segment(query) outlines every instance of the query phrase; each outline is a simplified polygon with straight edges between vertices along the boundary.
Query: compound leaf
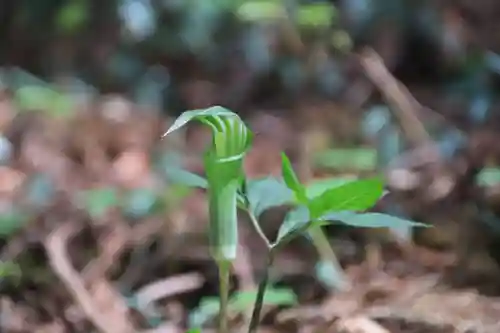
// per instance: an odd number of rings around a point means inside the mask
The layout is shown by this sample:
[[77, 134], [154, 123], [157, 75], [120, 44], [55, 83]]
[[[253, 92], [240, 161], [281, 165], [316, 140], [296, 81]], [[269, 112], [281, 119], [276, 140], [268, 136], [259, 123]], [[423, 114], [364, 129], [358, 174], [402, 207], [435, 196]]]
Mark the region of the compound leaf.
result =
[[326, 214], [319, 219], [320, 220], [319, 224], [321, 225], [332, 224], [328, 221], [337, 221], [350, 226], [368, 228], [387, 228], [420, 227], [429, 227], [429, 225], [422, 223], [413, 221], [382, 213], [364, 213], [360, 214], [350, 211], [345, 211], [341, 212], [334, 212]]

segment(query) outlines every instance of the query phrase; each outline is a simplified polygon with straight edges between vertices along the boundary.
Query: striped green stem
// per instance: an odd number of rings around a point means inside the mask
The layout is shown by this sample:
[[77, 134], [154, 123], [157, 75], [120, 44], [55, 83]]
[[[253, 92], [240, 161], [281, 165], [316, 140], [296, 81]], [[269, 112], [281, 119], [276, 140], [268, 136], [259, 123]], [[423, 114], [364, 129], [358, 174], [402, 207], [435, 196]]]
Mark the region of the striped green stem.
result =
[[229, 333], [228, 324], [228, 312], [230, 281], [230, 276], [231, 266], [232, 262], [227, 260], [221, 260], [217, 261], [219, 272], [219, 289], [220, 303], [219, 320], [218, 333]]
[[219, 189], [217, 186], [209, 187], [209, 204], [210, 224], [209, 228], [210, 246], [211, 255], [216, 262], [229, 260], [231, 261], [236, 259], [238, 243], [237, 216], [237, 192], [239, 184], [237, 181], [233, 181]]

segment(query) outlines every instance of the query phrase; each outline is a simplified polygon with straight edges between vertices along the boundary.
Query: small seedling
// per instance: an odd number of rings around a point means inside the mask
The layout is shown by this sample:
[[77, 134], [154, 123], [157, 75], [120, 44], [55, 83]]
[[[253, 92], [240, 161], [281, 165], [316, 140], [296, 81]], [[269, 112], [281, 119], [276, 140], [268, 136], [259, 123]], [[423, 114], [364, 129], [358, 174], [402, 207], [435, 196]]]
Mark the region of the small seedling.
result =
[[[282, 176], [284, 184], [278, 179], [268, 179], [253, 181], [246, 181], [242, 166], [243, 159], [251, 144], [253, 134], [245, 125], [238, 115], [222, 107], [216, 106], [203, 110], [187, 111], [179, 117], [165, 135], [183, 126], [191, 120], [197, 120], [211, 127], [213, 133], [212, 146], [205, 154], [204, 161], [207, 177], [207, 183], [197, 182], [199, 186], [207, 185], [209, 205], [211, 253], [219, 268], [220, 292], [219, 333], [227, 333], [227, 323], [229, 300], [229, 267], [235, 259], [238, 242], [237, 233], [237, 208], [241, 208], [248, 213], [253, 226], [268, 248], [268, 261], [264, 276], [259, 284], [248, 333], [255, 333], [257, 328], [266, 290], [268, 286], [269, 270], [272, 266], [276, 252], [293, 239], [307, 232], [315, 234], [321, 231], [321, 227], [334, 221], [357, 227], [374, 228], [401, 226], [411, 227], [426, 225], [379, 213], [359, 213], [372, 207], [384, 193], [383, 183], [380, 177], [348, 181], [341, 185], [335, 185], [314, 196], [308, 196], [307, 187], [299, 181], [287, 156], [282, 153]], [[295, 203], [295, 208], [288, 213], [274, 241], [268, 240], [256, 219], [266, 208], [282, 205], [291, 201]]]
[[[267, 270], [272, 266], [275, 252], [294, 238], [307, 231], [315, 231], [330, 221], [335, 221], [357, 227], [368, 227], [373, 228], [392, 227], [396, 225], [413, 226], [425, 226], [424, 224], [418, 223], [379, 213], [357, 213], [372, 207], [384, 193], [382, 180], [378, 177], [360, 180], [353, 180], [342, 185], [333, 187], [324, 191], [320, 194], [311, 198], [307, 196], [306, 187], [299, 182], [286, 155], [282, 153], [282, 173], [285, 184], [293, 191], [298, 202], [297, 207], [288, 214], [278, 233], [277, 239], [273, 243], [269, 243], [268, 262]], [[260, 312], [269, 274], [267, 271], [260, 285], [248, 333], [255, 333], [260, 319]]]

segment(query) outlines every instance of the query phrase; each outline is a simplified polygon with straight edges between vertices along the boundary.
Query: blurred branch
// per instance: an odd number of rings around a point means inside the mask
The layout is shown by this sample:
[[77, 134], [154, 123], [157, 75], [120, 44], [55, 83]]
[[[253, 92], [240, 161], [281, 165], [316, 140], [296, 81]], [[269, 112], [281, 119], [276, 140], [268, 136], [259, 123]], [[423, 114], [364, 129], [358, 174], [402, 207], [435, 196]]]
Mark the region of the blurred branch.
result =
[[379, 89], [389, 104], [391, 105], [399, 120], [403, 129], [415, 146], [419, 146], [432, 143], [432, 140], [419, 119], [416, 115], [416, 111], [422, 107], [405, 87], [393, 77], [384, 64], [382, 59], [376, 52], [371, 49], [365, 49], [360, 56], [361, 63], [367, 75], [370, 79]]

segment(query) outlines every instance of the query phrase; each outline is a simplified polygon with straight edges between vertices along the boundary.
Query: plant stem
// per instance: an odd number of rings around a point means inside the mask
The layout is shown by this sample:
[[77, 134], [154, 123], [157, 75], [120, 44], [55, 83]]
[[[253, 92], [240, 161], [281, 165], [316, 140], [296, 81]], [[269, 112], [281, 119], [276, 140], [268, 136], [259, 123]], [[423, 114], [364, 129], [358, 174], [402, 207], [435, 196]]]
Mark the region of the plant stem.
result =
[[227, 321], [228, 315], [229, 290], [230, 278], [230, 274], [231, 262], [227, 260], [222, 260], [218, 262], [219, 274], [219, 289], [220, 301], [219, 322], [218, 333], [228, 333], [228, 325]]
[[271, 248], [271, 244], [269, 240], [264, 233], [257, 219], [254, 215], [250, 210], [247, 210], [247, 214], [248, 214], [252, 223], [252, 225], [260, 238], [264, 241], [268, 250], [272, 249]]
[[331, 264], [335, 270], [341, 274], [341, 280], [336, 282], [336, 287], [341, 290], [345, 291], [351, 288], [351, 284], [349, 280], [342, 274], [343, 271], [331, 246], [325, 234], [319, 225], [309, 228], [308, 232], [311, 237], [320, 257], [320, 259]]
[[254, 306], [250, 323], [248, 333], [255, 333], [257, 330], [260, 321], [260, 317], [264, 301], [265, 292], [267, 288], [267, 286], [269, 279], [269, 273], [274, 261], [274, 250], [272, 249], [268, 252], [268, 256], [264, 274], [259, 284], [256, 299]]

